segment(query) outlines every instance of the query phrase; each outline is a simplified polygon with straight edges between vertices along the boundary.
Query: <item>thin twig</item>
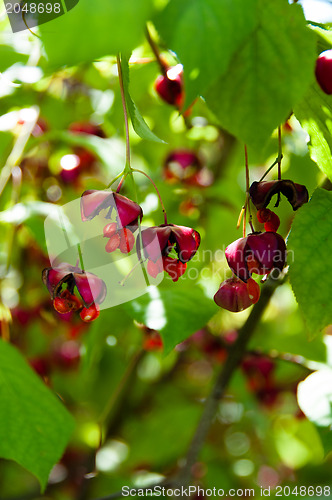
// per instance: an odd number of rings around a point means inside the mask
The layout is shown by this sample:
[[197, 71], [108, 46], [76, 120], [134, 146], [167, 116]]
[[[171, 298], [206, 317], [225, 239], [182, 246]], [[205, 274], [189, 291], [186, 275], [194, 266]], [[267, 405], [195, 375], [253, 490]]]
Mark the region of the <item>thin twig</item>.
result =
[[144, 172], [144, 171], [136, 169], [132, 169], [133, 172], [137, 172], [142, 174], [146, 177], [147, 177], [154, 187], [155, 190], [159, 199], [160, 204], [164, 215], [164, 223], [167, 224], [167, 215], [165, 207], [163, 202], [159, 191], [156, 185], [149, 175]]
[[263, 180], [267, 175], [273, 168], [278, 162], [278, 157], [273, 163], [266, 171], [263, 175], [259, 180], [258, 182], [262, 182]]
[[149, 44], [153, 52], [160, 67], [161, 71], [163, 75], [166, 75], [167, 67], [167, 66], [161, 57], [160, 54], [159, 50], [156, 44], [152, 38], [150, 33], [148, 27], [146, 27], [146, 36]]

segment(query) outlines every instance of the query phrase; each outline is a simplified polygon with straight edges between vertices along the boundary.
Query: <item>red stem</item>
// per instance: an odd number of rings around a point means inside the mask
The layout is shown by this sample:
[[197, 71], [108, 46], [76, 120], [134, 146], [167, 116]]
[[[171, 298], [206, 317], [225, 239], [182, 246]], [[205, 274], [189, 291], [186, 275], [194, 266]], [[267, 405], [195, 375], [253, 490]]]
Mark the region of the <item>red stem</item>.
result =
[[136, 169], [132, 169], [131, 168], [132, 172], [137, 172], [142, 174], [146, 177], [147, 177], [154, 187], [155, 190], [158, 196], [159, 200], [164, 216], [164, 223], [167, 224], [167, 215], [166, 210], [164, 205], [159, 191], [155, 183], [154, 182], [150, 177], [150, 176], [143, 171]]

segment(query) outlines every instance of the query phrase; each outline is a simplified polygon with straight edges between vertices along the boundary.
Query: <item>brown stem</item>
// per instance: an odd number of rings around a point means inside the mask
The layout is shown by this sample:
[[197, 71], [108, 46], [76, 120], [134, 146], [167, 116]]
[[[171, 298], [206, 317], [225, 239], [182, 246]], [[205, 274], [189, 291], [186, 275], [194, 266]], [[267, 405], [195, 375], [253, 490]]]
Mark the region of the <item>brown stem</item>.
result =
[[308, 360], [300, 355], [295, 355], [291, 353], [285, 352], [278, 352], [274, 350], [266, 352], [259, 350], [251, 350], [246, 352], [249, 354], [268, 357], [274, 360], [279, 360], [300, 366], [302, 368], [311, 372], [316, 371], [322, 368], [323, 364], [319, 362]]
[[163, 75], [167, 75], [166, 74], [168, 68], [166, 64], [161, 57], [160, 54], [159, 50], [156, 44], [152, 38], [150, 33], [148, 27], [146, 27], [146, 36], [149, 44], [153, 52], [160, 67], [161, 71]]

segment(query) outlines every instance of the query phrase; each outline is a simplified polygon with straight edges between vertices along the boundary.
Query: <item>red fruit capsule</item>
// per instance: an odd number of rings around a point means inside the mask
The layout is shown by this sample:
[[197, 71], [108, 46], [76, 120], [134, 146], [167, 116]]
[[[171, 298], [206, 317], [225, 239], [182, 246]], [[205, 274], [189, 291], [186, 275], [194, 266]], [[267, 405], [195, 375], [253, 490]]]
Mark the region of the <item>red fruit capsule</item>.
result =
[[[267, 207], [273, 196], [280, 193], [284, 195], [292, 206], [294, 211], [301, 207], [304, 203], [308, 202], [309, 196], [307, 189], [304, 185], [297, 184], [290, 180], [284, 180], [280, 180], [253, 182], [249, 190], [250, 196], [253, 203], [257, 210]], [[279, 202], [277, 198], [277, 206]]]
[[[82, 300], [85, 307], [88, 307], [95, 302], [102, 303], [106, 297], [107, 291], [105, 282], [92, 273], [83, 271], [76, 266], [74, 267], [67, 263], [61, 263], [56, 267], [45, 268], [42, 273], [42, 279], [54, 301], [58, 296], [63, 299], [68, 297], [69, 293], [69, 300], [76, 301], [71, 295], [69, 290], [73, 291], [75, 286], [80, 297], [80, 305]], [[64, 285], [67, 285], [66, 290], [63, 290]], [[73, 310], [72, 306], [66, 312]], [[59, 305], [59, 306], [63, 312], [63, 307]]]
[[214, 300], [217, 305], [232, 312], [239, 312], [244, 310], [257, 302], [260, 296], [260, 289], [258, 284], [253, 279], [248, 279], [248, 283], [245, 283], [235, 277], [223, 281], [218, 290], [214, 296]]
[[269, 232], [257, 233], [251, 234], [244, 238], [240, 238], [229, 245], [224, 252], [229, 266], [235, 275], [243, 281], [247, 282], [253, 272], [260, 275], [268, 274], [274, 269], [282, 270], [285, 264], [286, 258], [286, 246], [284, 240], [278, 233]]
[[[144, 254], [149, 260], [153, 260], [155, 263], [160, 257], [160, 252], [163, 257], [167, 257], [167, 256], [174, 245], [179, 260], [184, 263], [185, 263], [192, 259], [199, 248], [200, 242], [200, 237], [199, 233], [191, 228], [172, 224], [163, 224], [159, 226], [147, 228], [142, 231], [142, 239]], [[141, 255], [140, 242], [138, 239], [137, 246], [137, 251], [139, 258]]]
[[321, 88], [326, 94], [331, 95], [332, 93], [332, 49], [324, 51], [320, 54], [316, 62], [315, 74], [317, 81]]
[[171, 105], [175, 105], [180, 108], [183, 103], [184, 92], [183, 94], [183, 80], [182, 82], [183, 68], [181, 64], [168, 68], [165, 75], [160, 75], [157, 79], [155, 83], [155, 90], [164, 101]]
[[98, 318], [99, 314], [100, 314], [100, 310], [97, 304], [93, 304], [88, 308], [83, 308], [80, 314], [81, 319], [85, 322], [91, 322]]

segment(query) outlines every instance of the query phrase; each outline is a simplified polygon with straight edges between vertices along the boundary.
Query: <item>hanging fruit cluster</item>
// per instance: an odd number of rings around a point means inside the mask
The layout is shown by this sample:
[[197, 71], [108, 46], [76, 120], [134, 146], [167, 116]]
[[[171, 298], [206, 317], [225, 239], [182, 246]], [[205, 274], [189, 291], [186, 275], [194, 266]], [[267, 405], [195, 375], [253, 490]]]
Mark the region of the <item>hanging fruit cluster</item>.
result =
[[[47, 288], [53, 301], [54, 309], [61, 314], [65, 314], [78, 311], [82, 320], [86, 322], [90, 322], [96, 319], [99, 315], [99, 305], [104, 301], [107, 291], [104, 281], [99, 278], [94, 274], [84, 271], [77, 266], [71, 266], [66, 263], [62, 263], [55, 267], [51, 267], [44, 269], [42, 275], [43, 281]], [[74, 294], [77, 292], [78, 296]]]
[[[200, 244], [200, 236], [198, 232], [191, 228], [167, 223], [167, 218], [165, 213], [165, 224], [137, 231], [143, 216], [143, 209], [135, 202], [117, 192], [93, 190], [88, 190], [81, 195], [81, 218], [83, 222], [90, 221], [99, 215], [102, 210], [108, 210], [105, 219], [107, 223], [103, 230], [104, 237], [108, 239], [105, 249], [108, 254], [119, 250], [125, 254], [130, 254], [136, 242], [137, 256], [142, 263], [147, 260], [146, 272], [154, 278], [165, 270], [175, 283], [184, 274], [188, 261], [192, 259], [197, 251]], [[82, 320], [86, 322], [94, 321], [99, 315], [99, 304], [104, 301], [107, 292], [105, 282], [93, 274], [85, 271], [76, 266], [63, 263], [54, 268], [46, 268], [43, 272], [43, 280], [52, 298], [54, 308], [61, 314], [78, 311]], [[114, 216], [114, 210], [116, 214], [114, 222], [108, 222]], [[176, 257], [170, 256], [173, 251]], [[74, 294], [76, 289], [78, 297]]]
[[281, 194], [285, 196], [295, 211], [308, 201], [308, 192], [305, 186], [297, 184], [290, 180], [280, 180], [253, 182], [248, 191], [248, 197], [244, 208], [245, 212], [251, 201], [257, 211], [257, 221], [264, 225], [265, 232], [258, 232], [254, 230], [252, 223], [252, 217], [250, 212], [250, 224], [253, 232], [237, 240], [226, 247], [225, 254], [228, 265], [233, 273], [233, 277], [222, 282], [214, 297], [216, 305], [233, 312], [242, 311], [258, 301], [260, 296], [260, 287], [252, 278], [253, 274], [267, 277], [271, 273], [275, 271], [279, 274], [285, 266], [286, 260], [286, 245], [283, 237], [277, 233], [280, 225], [280, 220], [277, 214], [268, 208], [273, 196], [277, 195], [276, 207], [279, 205]]

